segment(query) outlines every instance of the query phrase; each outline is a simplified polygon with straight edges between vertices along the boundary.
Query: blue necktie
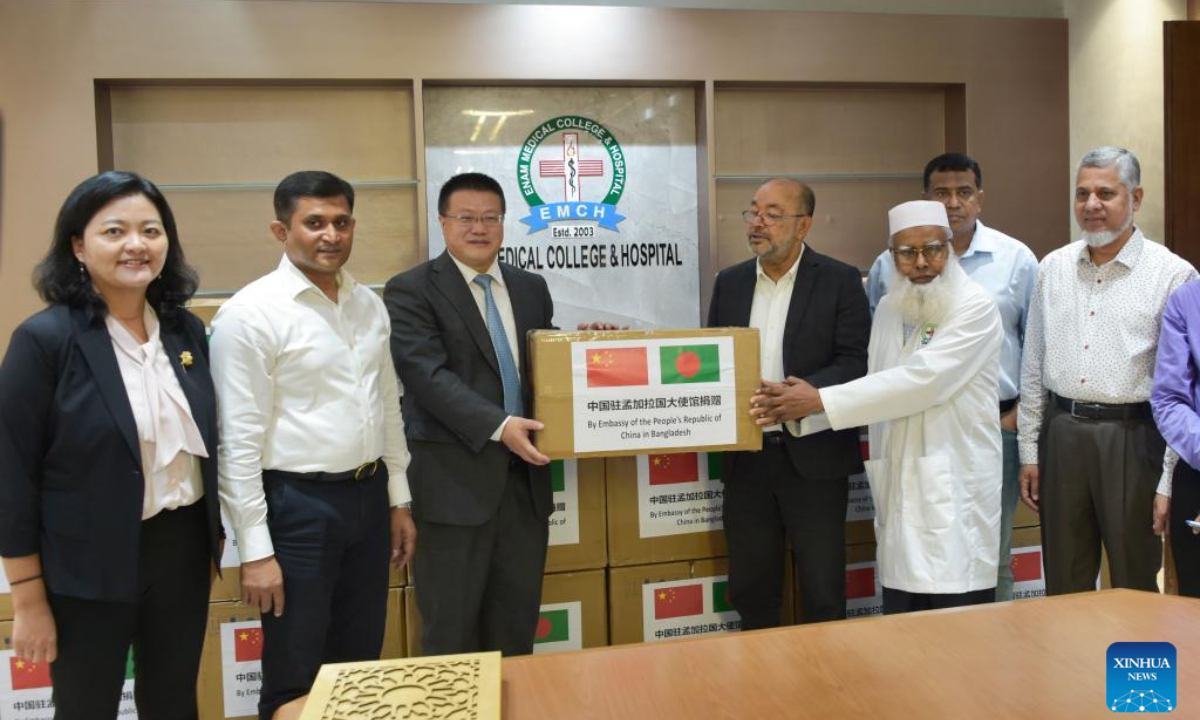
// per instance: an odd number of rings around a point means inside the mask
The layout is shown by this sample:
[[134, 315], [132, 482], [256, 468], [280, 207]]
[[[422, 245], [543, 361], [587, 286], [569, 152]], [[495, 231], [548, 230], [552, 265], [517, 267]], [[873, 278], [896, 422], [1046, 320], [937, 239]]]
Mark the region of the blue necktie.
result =
[[479, 274], [472, 281], [481, 286], [485, 295], [485, 306], [486, 324], [498, 362], [503, 386], [504, 406], [506, 412], [512, 416], [523, 417], [524, 413], [518, 373], [500, 313], [494, 301], [491, 286], [493, 278], [486, 274]]

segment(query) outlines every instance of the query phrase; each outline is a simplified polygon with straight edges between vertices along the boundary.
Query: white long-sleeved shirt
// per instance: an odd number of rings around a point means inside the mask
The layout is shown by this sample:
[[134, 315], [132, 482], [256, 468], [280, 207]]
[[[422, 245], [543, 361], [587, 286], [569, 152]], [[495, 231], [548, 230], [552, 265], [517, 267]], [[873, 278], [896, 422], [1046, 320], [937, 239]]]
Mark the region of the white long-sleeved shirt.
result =
[[[1117, 404], [1149, 401], [1163, 308], [1172, 291], [1198, 276], [1193, 266], [1166, 248], [1145, 238], [1138, 228], [1113, 260], [1098, 267], [1092, 263], [1086, 242], [1080, 240], [1052, 252], [1042, 260], [1029, 311], [1021, 376], [1022, 399], [1018, 411], [1020, 463], [1037, 464], [1039, 438], [1048, 391], [1078, 401]], [[1167, 487], [1178, 456], [1168, 446], [1159, 488]]]
[[[759, 330], [760, 348], [760, 375], [762, 379], [774, 382], [781, 382], [785, 379], [783, 355], [783, 336], [800, 263], [806, 247], [802, 246], [800, 254], [787, 271], [776, 281], [771, 279], [764, 270], [760, 261], [756, 263], [756, 283], [751, 308], [749, 326]], [[764, 432], [776, 432], [782, 429], [780, 424], [762, 427]]]
[[389, 351], [390, 321], [381, 299], [343, 270], [340, 274], [338, 300], [335, 304], [284, 256], [277, 270], [247, 285], [222, 306], [213, 321], [211, 349], [212, 372], [217, 393], [221, 441], [218, 456], [220, 498], [236, 534], [242, 563], [273, 555], [262, 478], [263, 469], [297, 472], [343, 472], [382, 457], [389, 472], [389, 497], [392, 507], [411, 500], [406, 474], [409, 459], [399, 406], [400, 389]]

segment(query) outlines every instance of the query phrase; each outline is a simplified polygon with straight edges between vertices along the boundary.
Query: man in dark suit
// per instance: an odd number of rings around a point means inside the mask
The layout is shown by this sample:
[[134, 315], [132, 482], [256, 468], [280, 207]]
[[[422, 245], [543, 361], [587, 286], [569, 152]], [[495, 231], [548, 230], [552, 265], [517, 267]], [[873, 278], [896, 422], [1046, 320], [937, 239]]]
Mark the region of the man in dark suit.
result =
[[749, 245], [757, 257], [721, 271], [716, 278], [708, 318], [709, 327], [747, 326], [759, 329], [763, 386], [759, 394], [770, 398], [751, 411], [765, 430], [762, 453], [726, 453], [723, 520], [729, 549], [730, 597], [745, 630], [777, 626], [780, 621], [785, 533], [791, 541], [801, 593], [801, 623], [845, 618], [845, 519], [848, 497], [847, 476], [863, 471], [858, 429], [800, 436], [802, 422], [788, 403], [789, 380], [801, 378], [817, 388], [857, 379], [866, 373], [870, 317], [859, 270], [808, 249], [804, 241], [812, 225], [815, 197], [810, 187], [791, 179], [772, 179], [758, 188], [745, 218]]
[[441, 189], [437, 210], [447, 249], [441, 256], [389, 280], [384, 295], [392, 324], [391, 351], [403, 388], [402, 408], [412, 460], [409, 470], [415, 522], [421, 539], [414, 562], [416, 595], [423, 622], [422, 649], [428, 655], [500, 649], [506, 655], [530, 654], [537, 621], [552, 502], [549, 460], [533, 446], [529, 434], [543, 425], [526, 417], [533, 404], [525, 333], [552, 327], [552, 301], [544, 278], [496, 261], [503, 239], [504, 198], [501, 186], [487, 175], [468, 173], [452, 177]]

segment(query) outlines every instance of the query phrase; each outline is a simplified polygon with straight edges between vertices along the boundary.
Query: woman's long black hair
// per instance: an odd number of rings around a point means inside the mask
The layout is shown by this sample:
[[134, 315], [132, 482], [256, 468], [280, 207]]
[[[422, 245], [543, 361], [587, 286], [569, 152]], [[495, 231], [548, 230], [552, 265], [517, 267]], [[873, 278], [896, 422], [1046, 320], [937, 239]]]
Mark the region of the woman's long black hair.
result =
[[152, 202], [159, 212], [168, 241], [167, 255], [161, 274], [147, 287], [146, 298], [164, 325], [171, 325], [178, 319], [180, 310], [198, 288], [198, 275], [186, 262], [173, 214], [164, 196], [153, 183], [133, 173], [118, 171], [109, 171], [91, 177], [79, 184], [70, 194], [59, 211], [49, 252], [34, 270], [34, 286], [44, 301], [51, 304], [63, 304], [74, 307], [92, 307], [101, 318], [107, 313], [106, 304], [94, 289], [90, 279], [81, 270], [72, 243], [75, 238], [82, 238], [87, 225], [102, 208], [114, 200], [133, 195], [142, 195]]

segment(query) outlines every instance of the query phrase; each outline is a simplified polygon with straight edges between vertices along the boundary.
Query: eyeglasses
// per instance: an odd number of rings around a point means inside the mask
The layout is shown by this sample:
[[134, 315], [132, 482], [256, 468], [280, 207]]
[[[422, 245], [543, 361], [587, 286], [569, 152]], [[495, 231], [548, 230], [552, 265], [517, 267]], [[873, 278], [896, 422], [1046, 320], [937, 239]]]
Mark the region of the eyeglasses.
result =
[[941, 259], [945, 256], [949, 246], [947, 243], [935, 243], [928, 244], [921, 248], [903, 246], [891, 249], [898, 262], [905, 264], [911, 264], [915, 262], [918, 256], [922, 257], [928, 262]]
[[481, 216], [469, 215], [443, 215], [442, 217], [463, 227], [473, 227], [476, 223], [480, 223], [486, 228], [492, 229], [501, 226], [505, 215], [500, 215], [485, 215]]
[[764, 226], [773, 226], [785, 219], [807, 217], [808, 213], [792, 214], [783, 214], [750, 210], [742, 211], [742, 217], [747, 224], [751, 224], [760, 219]]

